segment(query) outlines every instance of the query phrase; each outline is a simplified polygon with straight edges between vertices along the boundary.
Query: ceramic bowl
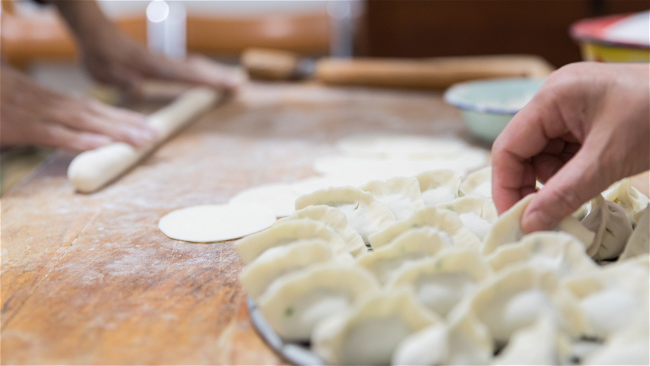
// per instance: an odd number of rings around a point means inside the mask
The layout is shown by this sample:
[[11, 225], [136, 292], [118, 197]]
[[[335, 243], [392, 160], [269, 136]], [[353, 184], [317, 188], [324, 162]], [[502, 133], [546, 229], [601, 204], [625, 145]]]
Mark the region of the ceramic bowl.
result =
[[459, 83], [452, 86], [445, 92], [444, 97], [446, 102], [458, 108], [461, 112], [466, 123], [475, 136], [486, 142], [493, 142], [518, 111], [526, 105], [543, 84], [544, 79], [516, 78], [494, 79]]

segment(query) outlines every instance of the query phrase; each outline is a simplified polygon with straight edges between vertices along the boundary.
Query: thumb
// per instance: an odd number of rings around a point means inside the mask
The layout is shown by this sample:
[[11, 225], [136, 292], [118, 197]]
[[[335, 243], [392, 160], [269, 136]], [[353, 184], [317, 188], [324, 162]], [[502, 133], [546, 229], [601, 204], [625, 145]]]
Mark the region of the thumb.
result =
[[547, 182], [534, 198], [524, 213], [521, 224], [524, 232], [529, 233], [534, 231], [549, 230], [555, 227], [560, 221], [574, 212], [583, 204], [607, 188], [607, 172], [600, 171], [598, 161], [603, 145], [599, 146], [592, 141], [585, 143], [578, 153], [570, 160], [554, 175]]

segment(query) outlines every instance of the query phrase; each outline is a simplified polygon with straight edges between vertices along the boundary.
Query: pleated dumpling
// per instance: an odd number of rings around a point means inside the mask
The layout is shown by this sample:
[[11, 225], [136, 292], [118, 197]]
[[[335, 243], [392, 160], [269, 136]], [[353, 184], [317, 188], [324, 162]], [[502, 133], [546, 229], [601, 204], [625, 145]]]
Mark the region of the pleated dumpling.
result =
[[643, 255], [647, 255], [650, 251], [650, 219], [648, 206], [645, 209], [635, 215], [637, 224], [632, 234], [626, 243], [625, 248], [618, 261], [620, 261], [636, 257]]
[[321, 239], [330, 245], [336, 255], [347, 253], [346, 246], [342, 239], [333, 231], [327, 227], [324, 223], [307, 219], [293, 220], [282, 222], [278, 222], [269, 228], [263, 231], [241, 239], [235, 243], [235, 247], [241, 260], [245, 264], [249, 264], [267, 250], [271, 248], [288, 244], [303, 239]]
[[630, 260], [609, 265], [598, 271], [573, 277], [566, 280], [565, 285], [579, 300], [580, 307], [590, 326], [590, 336], [606, 339], [610, 335], [631, 326], [639, 317], [648, 312], [649, 278], [649, 269]]
[[604, 198], [609, 201], [611, 201], [621, 206], [624, 210], [629, 220], [633, 226], [636, 226], [636, 221], [634, 215], [647, 207], [649, 203], [649, 199], [635, 188], [632, 187], [630, 178], [625, 178], [603, 193]]
[[372, 194], [355, 187], [348, 186], [346, 187], [337, 187], [319, 190], [307, 195], [303, 195], [296, 200], [296, 210], [300, 210], [308, 206], [325, 205], [337, 208], [345, 214], [349, 225], [357, 231], [367, 245], [369, 242], [369, 236], [396, 221], [395, 217], [388, 207], [375, 198]]
[[572, 336], [579, 336], [588, 332], [588, 324], [573, 294], [561, 286], [555, 273], [546, 269], [539, 269], [529, 266], [521, 266], [505, 270], [484, 282], [471, 299], [471, 306], [476, 315], [488, 328], [495, 342], [495, 346], [499, 348], [507, 343], [515, 331], [533, 325], [541, 316], [550, 316], [555, 320], [560, 328], [566, 331]]
[[[583, 365], [650, 365], [650, 332], [648, 312], [647, 310], [629, 326], [614, 333], [605, 341], [603, 345], [587, 356], [581, 363]], [[644, 308], [648, 308], [647, 302]]]
[[357, 259], [357, 264], [368, 269], [383, 283], [396, 271], [408, 262], [432, 256], [446, 248], [450, 248], [452, 245], [447, 236], [435, 228], [427, 227], [408, 229], [399, 235], [388, 244], [364, 255]]
[[354, 305], [351, 310], [330, 317], [319, 323], [314, 330], [312, 338], [312, 349], [324, 360], [329, 364], [369, 365], [390, 364], [393, 352], [400, 342], [408, 336], [426, 327], [441, 321], [437, 316], [417, 301], [412, 293], [406, 290], [392, 292], [366, 297]]
[[360, 187], [364, 191], [370, 192], [374, 197], [389, 208], [397, 220], [408, 218], [414, 213], [425, 207], [421, 195], [418, 180], [415, 178], [396, 177], [383, 181], [371, 181]]
[[452, 170], [434, 170], [432, 171], [423, 172], [415, 177], [418, 181], [421, 194], [425, 206], [435, 206], [439, 204], [453, 201], [458, 197], [458, 193], [461, 180], [461, 176], [456, 172]]
[[424, 227], [433, 227], [448, 234], [455, 245], [461, 248], [478, 248], [481, 241], [464, 226], [457, 213], [448, 210], [440, 209], [433, 207], [426, 207], [407, 219], [394, 222], [378, 232], [370, 236], [370, 245], [375, 249], [387, 244], [401, 233], [411, 228]]
[[[392, 365], [484, 365], [489, 364], [493, 354], [493, 346], [491, 337], [485, 325], [476, 319], [472, 312], [459, 308], [451, 316], [447, 323], [441, 323], [435, 324], [409, 336], [403, 340], [395, 351], [392, 360]], [[468, 305], [464, 301], [461, 306]]]
[[239, 277], [243, 287], [253, 299], [257, 299], [274, 281], [284, 275], [301, 269], [315, 263], [325, 262], [334, 260], [334, 253], [328, 243], [321, 239], [303, 239], [283, 246], [275, 247], [268, 249], [243, 269]]
[[373, 276], [365, 270], [356, 266], [334, 263], [325, 263], [312, 265], [302, 270], [285, 275], [274, 282], [259, 299], [258, 306], [267, 321], [276, 332], [283, 338], [290, 341], [308, 341], [314, 327], [320, 320], [332, 315], [349, 309], [354, 302], [363, 295], [379, 293], [379, 286]]
[[487, 197], [477, 196], [465, 196], [457, 199], [451, 202], [436, 205], [436, 207], [449, 210], [458, 213], [463, 225], [480, 239], [483, 240], [498, 217], [497, 211], [492, 199]]
[[525, 236], [518, 242], [501, 245], [486, 258], [488, 262], [494, 271], [499, 271], [509, 266], [521, 263], [528, 263], [533, 265], [547, 268], [554, 271], [561, 277], [598, 270], [597, 265], [586, 255], [584, 245], [572, 235], [560, 232], [537, 232]]
[[471, 173], [461, 182], [459, 189], [459, 195], [462, 196], [476, 195], [486, 197], [492, 197], [492, 188], [491, 181], [492, 167], [488, 166]]
[[543, 315], [539, 318], [531, 326], [520, 329], [514, 332], [508, 344], [493, 361], [491, 365], [560, 365], [569, 364], [571, 357], [571, 340], [569, 336], [560, 329], [552, 317]]
[[[522, 199], [499, 217], [488, 234], [483, 244], [481, 252], [486, 256], [491, 253], [501, 245], [518, 241], [525, 235], [521, 228], [521, 220], [524, 212], [536, 194], [530, 194]], [[574, 236], [582, 242], [586, 247], [592, 244], [595, 237], [595, 233], [587, 229], [576, 219], [571, 216], [568, 216], [560, 222], [554, 230], [566, 232]]]
[[615, 259], [623, 252], [628, 239], [632, 234], [633, 228], [623, 209], [614, 202], [605, 200], [600, 194], [592, 200], [592, 209], [582, 221], [583, 226], [597, 233], [592, 243], [587, 249], [587, 253], [596, 261]]
[[420, 301], [438, 314], [444, 317], [466, 296], [470, 294], [477, 288], [479, 283], [491, 274], [491, 270], [476, 251], [470, 250], [449, 250], [440, 253], [436, 256], [424, 259], [405, 265], [392, 276], [386, 286], [389, 290], [407, 286], [412, 288]]
[[354, 256], [360, 255], [368, 250], [361, 236], [348, 224], [347, 219], [344, 213], [336, 208], [324, 205], [308, 206], [300, 210], [294, 212], [286, 218], [277, 221], [282, 222], [290, 220], [303, 219], [309, 219], [325, 223], [328, 227], [341, 237], [346, 244], [347, 251]]

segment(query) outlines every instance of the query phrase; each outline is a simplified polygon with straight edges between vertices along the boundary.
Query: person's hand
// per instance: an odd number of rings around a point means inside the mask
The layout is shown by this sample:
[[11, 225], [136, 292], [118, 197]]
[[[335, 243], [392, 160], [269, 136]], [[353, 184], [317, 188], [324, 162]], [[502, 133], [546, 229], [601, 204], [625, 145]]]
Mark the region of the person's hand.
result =
[[234, 72], [232, 68], [226, 67], [201, 56], [190, 56], [182, 60], [175, 60], [151, 53], [145, 48], [120, 32], [104, 15], [95, 1], [78, 1], [52, 0], [75, 33], [81, 47], [82, 57], [85, 65], [90, 74], [98, 81], [118, 86], [136, 95], [140, 91], [141, 83], [146, 79], [159, 79], [204, 85], [220, 89], [231, 90], [235, 89], [241, 81], [241, 76]]
[[100, 147], [114, 141], [125, 142], [139, 147], [157, 138], [157, 132], [146, 124], [145, 115], [112, 107], [93, 100], [65, 95], [42, 88], [20, 73], [7, 65], [2, 65], [2, 87], [0, 91], [0, 147], [22, 144], [44, 145], [74, 151], [83, 151]]
[[239, 85], [239, 78], [231, 69], [214, 62], [203, 56], [193, 55], [181, 60], [169, 59], [160, 55], [153, 54], [132, 40], [118, 32], [108, 31], [91, 41], [82, 42], [83, 58], [87, 70], [98, 81], [118, 86], [127, 91], [138, 94], [142, 82], [146, 79], [158, 79], [183, 82], [209, 86], [220, 89], [233, 90]]
[[514, 117], [494, 143], [492, 151], [493, 155], [492, 193], [497, 210], [502, 213], [526, 195], [535, 191], [536, 179], [545, 184], [527, 208], [522, 219], [522, 228], [526, 232], [550, 229], [617, 180], [648, 170], [649, 166], [650, 112], [650, 91], [649, 68], [647, 64], [622, 64], [576, 63], [562, 68], [552, 74], [531, 101]]

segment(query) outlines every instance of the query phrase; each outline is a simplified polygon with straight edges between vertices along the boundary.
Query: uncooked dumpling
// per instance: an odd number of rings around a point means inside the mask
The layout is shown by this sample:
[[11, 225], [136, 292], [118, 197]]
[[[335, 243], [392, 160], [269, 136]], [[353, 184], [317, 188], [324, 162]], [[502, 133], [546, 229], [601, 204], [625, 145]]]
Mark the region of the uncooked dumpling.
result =
[[329, 364], [372, 365], [389, 364], [395, 349], [402, 340], [411, 334], [440, 321], [439, 317], [417, 302], [412, 292], [403, 290], [363, 298], [349, 311], [340, 313], [326, 319], [317, 325], [312, 336], [312, 349]]
[[394, 273], [406, 263], [416, 260], [432, 256], [443, 249], [448, 248], [452, 245], [448, 240], [447, 236], [436, 229], [428, 227], [410, 229], [399, 235], [388, 244], [364, 255], [357, 259], [357, 264], [368, 269], [383, 283]]
[[425, 207], [420, 192], [419, 184], [417, 178], [396, 177], [385, 181], [371, 181], [360, 187], [363, 191], [369, 192], [378, 200], [389, 208], [397, 220], [401, 220], [409, 217], [417, 211]]
[[626, 261], [608, 265], [601, 270], [568, 278], [564, 283], [565, 287], [571, 291], [579, 300], [580, 307], [590, 326], [589, 335], [605, 339], [612, 334], [622, 330], [631, 325], [642, 315], [648, 313], [649, 273], [648, 268], [639, 265], [633, 261]]
[[313, 328], [321, 320], [333, 315], [337, 315], [351, 307], [353, 303], [363, 295], [369, 295], [379, 293], [379, 287], [373, 276], [364, 269], [355, 266], [332, 263], [325, 263], [311, 266], [305, 269], [285, 275], [274, 282], [259, 299], [258, 306], [267, 321], [280, 336], [287, 340], [294, 341], [305, 341], [309, 340]]
[[484, 365], [489, 364], [493, 353], [493, 344], [487, 327], [476, 318], [473, 312], [469, 310], [467, 302], [463, 302], [449, 317], [447, 324], [441, 323], [435, 324], [409, 336], [403, 340], [395, 351], [392, 360], [392, 365]]
[[302, 196], [295, 201], [296, 209], [299, 210], [312, 205], [325, 205], [337, 208], [345, 214], [349, 225], [359, 233], [366, 243], [368, 243], [368, 237], [379, 230], [395, 221], [395, 216], [384, 204], [379, 201], [370, 193], [355, 187], [348, 186], [346, 187], [337, 187], [319, 190], [307, 195]]
[[596, 198], [592, 200], [592, 211], [582, 220], [582, 224], [589, 229], [596, 232], [596, 236], [591, 246], [587, 247], [587, 253], [596, 261], [615, 259], [622, 253], [629, 238], [632, 234], [632, 226], [626, 215], [624, 210], [615, 203], [611, 201], [607, 201], [599, 194]]
[[476, 195], [486, 197], [492, 197], [491, 175], [493, 167], [489, 166], [469, 174], [461, 183], [459, 191], [461, 196]]
[[307, 239], [303, 240], [299, 240], [287, 245], [271, 248], [267, 250], [243, 269], [239, 277], [241, 283], [244, 288], [253, 299], [257, 299], [275, 280], [288, 273], [294, 272], [315, 263], [325, 262], [334, 260], [334, 253], [328, 243], [321, 239]]
[[567, 364], [570, 358], [571, 350], [570, 337], [559, 329], [553, 318], [546, 316], [542, 316], [532, 325], [528, 327], [522, 328], [514, 332], [509, 343], [494, 360], [493, 365], [560, 365]]
[[249, 204], [239, 205], [202, 205], [189, 207], [173, 211], [161, 218], [158, 224], [159, 229], [170, 238], [192, 242], [212, 242], [236, 239], [265, 229], [271, 226], [276, 220], [275, 214], [269, 209], [264, 206]]
[[445, 232], [450, 236], [456, 246], [463, 248], [478, 248], [480, 245], [480, 241], [477, 237], [464, 227], [462, 222], [456, 213], [448, 210], [440, 209], [433, 207], [427, 207], [419, 211], [409, 218], [405, 220], [398, 221], [387, 226], [383, 229], [370, 237], [370, 243], [373, 248], [376, 249], [387, 244], [401, 233], [411, 228], [422, 227], [432, 227]]
[[491, 229], [493, 224], [498, 218], [497, 210], [491, 198], [471, 195], [458, 198], [451, 202], [436, 205], [436, 207], [449, 210], [458, 213], [463, 225], [481, 240], [485, 238]]
[[299, 240], [306, 239], [322, 239], [331, 246], [336, 255], [343, 254], [347, 254], [346, 246], [342, 239], [322, 222], [306, 219], [301, 219], [277, 223], [266, 230], [256, 234], [251, 235], [236, 242], [235, 247], [241, 260], [245, 264], [249, 264], [267, 250], [274, 247], [286, 245]]
[[537, 269], [529, 266], [522, 266], [505, 270], [482, 284], [471, 300], [471, 305], [477, 316], [489, 329], [498, 347], [506, 344], [515, 331], [533, 325], [541, 316], [550, 316], [557, 321], [559, 326], [573, 336], [583, 335], [588, 330], [588, 325], [574, 296], [561, 286], [556, 275], [544, 268]]
[[520, 263], [527, 263], [547, 268], [555, 272], [561, 277], [598, 270], [597, 266], [585, 252], [584, 244], [571, 235], [560, 232], [537, 232], [525, 236], [518, 242], [501, 245], [486, 258], [494, 271], [499, 271], [510, 266]]
[[425, 206], [435, 206], [441, 203], [451, 202], [457, 198], [461, 179], [461, 175], [452, 170], [435, 170], [422, 173], [416, 176], [417, 180], [418, 180], [422, 198], [424, 202]]
[[[482, 254], [487, 255], [491, 253], [500, 245], [519, 241], [524, 235], [521, 226], [521, 221], [523, 214], [530, 203], [536, 194], [530, 194], [522, 199], [507, 211], [502, 214], [495, 223], [483, 243]], [[570, 215], [562, 220], [554, 230], [566, 232], [574, 236], [582, 242], [587, 247], [594, 241], [595, 233], [587, 229], [576, 219]]]
[[477, 252], [472, 250], [448, 250], [431, 257], [408, 263], [396, 271], [387, 284], [388, 290], [405, 286], [412, 287], [420, 301], [438, 314], [444, 317], [466, 296], [472, 293], [481, 281], [491, 274], [491, 270]]
[[647, 207], [649, 203], [649, 199], [635, 188], [632, 187], [630, 178], [625, 178], [611, 188], [602, 193], [605, 199], [613, 202], [621, 206], [624, 210], [628, 219], [634, 227], [636, 223], [634, 215]]
[[322, 205], [317, 206], [308, 206], [300, 210], [296, 211], [287, 217], [277, 221], [282, 222], [290, 220], [303, 219], [309, 219], [322, 222], [339, 235], [343, 239], [346, 244], [347, 249], [353, 256], [357, 256], [366, 252], [367, 248], [362, 238], [352, 227], [348, 225], [346, 215], [341, 211], [333, 207]]
[[648, 206], [642, 211], [637, 214], [638, 218], [636, 220], [637, 224], [632, 234], [627, 242], [624, 250], [618, 260], [624, 260], [643, 255], [647, 255], [650, 251], [650, 220]]

